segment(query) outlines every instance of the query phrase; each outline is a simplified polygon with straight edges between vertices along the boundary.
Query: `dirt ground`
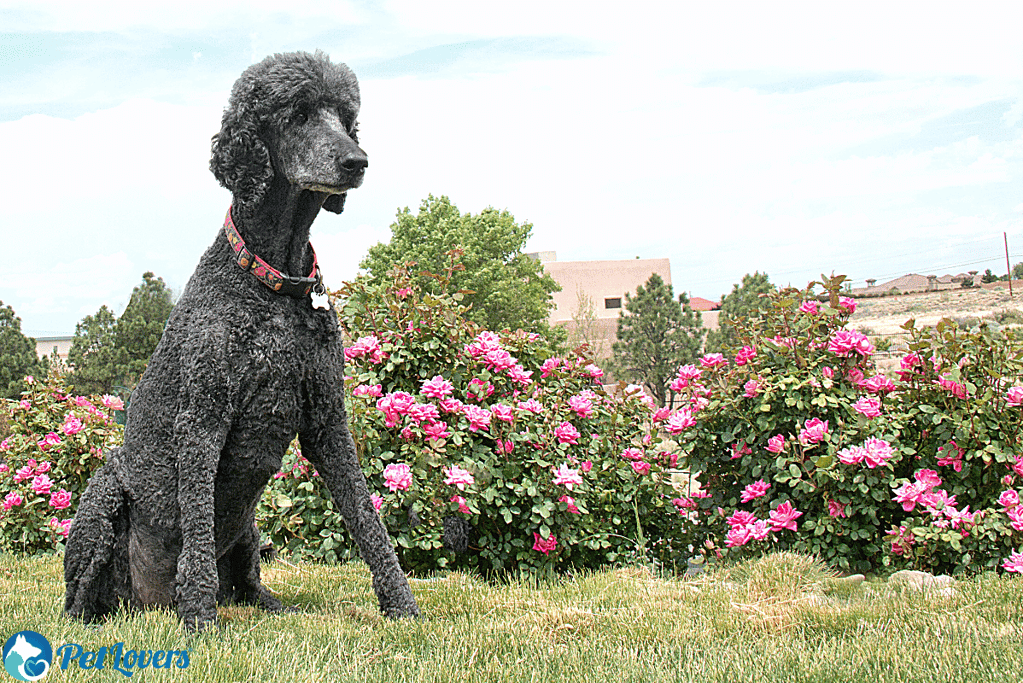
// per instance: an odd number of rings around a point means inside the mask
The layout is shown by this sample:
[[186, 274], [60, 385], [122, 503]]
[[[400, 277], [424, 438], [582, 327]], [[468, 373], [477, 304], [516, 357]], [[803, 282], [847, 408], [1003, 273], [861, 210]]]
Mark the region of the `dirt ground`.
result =
[[885, 297], [857, 299], [857, 308], [849, 323], [850, 328], [859, 330], [870, 336], [879, 335], [892, 335], [902, 333], [901, 325], [910, 319], [915, 319], [918, 326], [932, 326], [944, 317], [961, 321], [967, 317], [995, 323], [997, 312], [1014, 310], [1023, 312], [1023, 291], [1016, 290], [1012, 299], [1007, 289], [988, 290], [982, 289], [959, 289], [934, 292], [927, 292]]

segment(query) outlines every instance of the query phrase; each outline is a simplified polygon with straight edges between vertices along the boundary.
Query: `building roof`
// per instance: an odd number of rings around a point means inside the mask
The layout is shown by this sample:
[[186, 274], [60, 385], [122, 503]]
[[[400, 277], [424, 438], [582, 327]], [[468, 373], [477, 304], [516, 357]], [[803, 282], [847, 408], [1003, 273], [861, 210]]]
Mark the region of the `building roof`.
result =
[[720, 309], [720, 302], [715, 302], [699, 297], [691, 297], [690, 302], [690, 307], [695, 311], [710, 311]]

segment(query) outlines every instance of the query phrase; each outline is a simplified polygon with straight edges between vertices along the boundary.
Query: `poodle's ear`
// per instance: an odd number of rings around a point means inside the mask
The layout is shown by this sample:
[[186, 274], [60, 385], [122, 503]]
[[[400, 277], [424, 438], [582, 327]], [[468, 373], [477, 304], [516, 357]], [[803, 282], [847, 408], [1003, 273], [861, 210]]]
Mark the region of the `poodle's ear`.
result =
[[232, 192], [234, 206], [242, 213], [260, 203], [270, 186], [274, 174], [268, 149], [259, 136], [254, 114], [250, 109], [236, 102], [224, 112], [221, 131], [212, 138], [210, 169], [222, 186]]
[[342, 213], [347, 193], [341, 193], [339, 194], [335, 194], [328, 196], [322, 206], [322, 208], [333, 213], [339, 214]]

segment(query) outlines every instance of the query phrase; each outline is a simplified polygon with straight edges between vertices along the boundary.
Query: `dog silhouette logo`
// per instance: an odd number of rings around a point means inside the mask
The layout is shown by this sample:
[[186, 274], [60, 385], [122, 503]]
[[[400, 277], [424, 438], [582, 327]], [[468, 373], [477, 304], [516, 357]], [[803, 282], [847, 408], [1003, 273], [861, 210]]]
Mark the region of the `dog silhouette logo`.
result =
[[2, 653], [5, 670], [14, 678], [19, 681], [37, 681], [45, 677], [49, 670], [53, 659], [53, 652], [50, 644], [46, 638], [40, 634], [33, 631], [26, 630], [17, 633], [10, 637], [3, 646]]

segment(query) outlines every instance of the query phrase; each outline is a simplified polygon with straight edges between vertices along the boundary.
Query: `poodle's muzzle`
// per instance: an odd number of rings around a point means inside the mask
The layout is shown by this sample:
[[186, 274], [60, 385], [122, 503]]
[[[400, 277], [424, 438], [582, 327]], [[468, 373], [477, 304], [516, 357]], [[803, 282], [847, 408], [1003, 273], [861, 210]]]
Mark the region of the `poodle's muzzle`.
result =
[[314, 113], [299, 116], [282, 133], [279, 147], [280, 161], [285, 175], [291, 184], [300, 188], [333, 194], [339, 194], [361, 186], [368, 163], [368, 157], [355, 141], [354, 131], [348, 129], [336, 111], [325, 108]]

